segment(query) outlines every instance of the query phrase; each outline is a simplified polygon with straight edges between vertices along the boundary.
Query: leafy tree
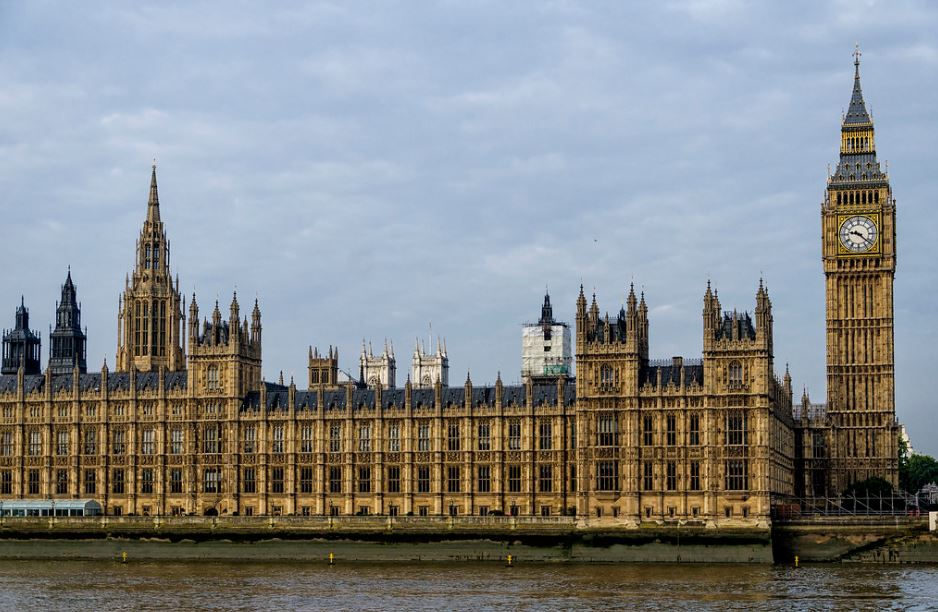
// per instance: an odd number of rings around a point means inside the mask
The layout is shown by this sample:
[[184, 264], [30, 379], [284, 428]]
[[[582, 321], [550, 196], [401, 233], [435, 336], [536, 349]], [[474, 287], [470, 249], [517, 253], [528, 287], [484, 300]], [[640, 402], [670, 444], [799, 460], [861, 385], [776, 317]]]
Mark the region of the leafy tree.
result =
[[903, 482], [903, 488], [910, 493], [915, 493], [928, 483], [938, 483], [938, 461], [931, 456], [914, 454], [908, 457], [904, 467], [900, 464], [900, 482]]

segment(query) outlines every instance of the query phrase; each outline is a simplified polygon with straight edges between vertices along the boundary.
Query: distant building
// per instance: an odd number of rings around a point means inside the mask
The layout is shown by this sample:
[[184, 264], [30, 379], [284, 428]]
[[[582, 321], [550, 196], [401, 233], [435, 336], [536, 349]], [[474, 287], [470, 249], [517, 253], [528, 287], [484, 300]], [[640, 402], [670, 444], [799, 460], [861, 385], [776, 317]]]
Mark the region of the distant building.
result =
[[547, 379], [554, 380], [558, 377], [570, 378], [572, 371], [572, 351], [571, 332], [568, 324], [554, 320], [549, 294], [545, 294], [541, 316], [537, 324], [525, 324], [522, 329], [522, 364], [521, 375], [523, 381], [543, 382]]
[[393, 345], [385, 341], [383, 354], [375, 356], [369, 342], [367, 349], [363, 341], [360, 359], [360, 384], [373, 388], [379, 384], [386, 389], [393, 389], [396, 385], [395, 379], [396, 375], [396, 362]]
[[29, 313], [25, 306], [24, 299], [21, 295], [21, 305], [17, 308], [15, 316], [15, 329], [4, 331], [3, 340], [2, 375], [16, 375], [22, 365], [25, 375], [39, 374], [41, 370], [40, 358], [41, 344], [40, 337], [29, 328]]
[[50, 334], [50, 344], [49, 367], [53, 375], [70, 374], [76, 366], [81, 374], [86, 373], [86, 335], [81, 328], [81, 316], [80, 305], [77, 300], [77, 292], [72, 280], [69, 270], [65, 283], [62, 287], [61, 298], [56, 308], [56, 327]]
[[412, 383], [415, 388], [431, 388], [439, 381], [443, 387], [449, 386], [449, 364], [445, 341], [438, 339], [436, 351], [431, 354], [426, 352], [426, 347], [417, 342], [415, 348], [412, 361], [411, 378]]

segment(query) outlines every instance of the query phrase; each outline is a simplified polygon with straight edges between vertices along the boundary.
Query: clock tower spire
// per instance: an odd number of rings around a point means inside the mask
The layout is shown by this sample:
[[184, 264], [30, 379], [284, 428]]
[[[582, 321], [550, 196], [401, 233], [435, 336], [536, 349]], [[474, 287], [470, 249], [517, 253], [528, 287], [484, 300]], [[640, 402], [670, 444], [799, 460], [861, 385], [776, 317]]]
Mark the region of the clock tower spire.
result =
[[826, 302], [828, 411], [832, 427], [831, 452], [831, 493], [839, 493], [852, 484], [873, 477], [881, 477], [897, 487], [898, 453], [894, 395], [893, 287], [896, 262], [895, 204], [888, 177], [877, 160], [873, 121], [865, 105], [860, 82], [860, 52], [858, 46], [854, 54], [854, 83], [849, 108], [842, 121], [839, 164], [829, 179], [821, 211], [823, 264], [826, 278]]

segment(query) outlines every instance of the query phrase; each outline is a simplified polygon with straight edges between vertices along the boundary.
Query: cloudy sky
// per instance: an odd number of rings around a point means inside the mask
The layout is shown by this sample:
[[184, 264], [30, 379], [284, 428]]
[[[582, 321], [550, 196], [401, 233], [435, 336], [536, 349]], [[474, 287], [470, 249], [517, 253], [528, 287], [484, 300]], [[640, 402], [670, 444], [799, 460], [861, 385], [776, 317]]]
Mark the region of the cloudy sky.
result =
[[94, 370], [115, 354], [117, 300], [145, 211], [151, 160], [157, 157], [162, 213], [172, 245], [172, 264], [187, 295], [196, 290], [204, 315], [217, 297], [225, 311], [236, 287], [243, 306], [259, 295], [264, 317], [264, 372], [272, 380], [282, 371], [304, 382], [307, 346], [339, 345], [342, 368], [355, 371], [361, 340], [393, 340], [403, 381], [416, 336], [446, 336], [454, 381], [519, 380], [520, 323], [537, 318], [546, 285], [560, 319], [572, 321], [579, 284], [596, 293], [602, 310], [617, 311], [631, 281], [647, 293], [653, 357], [700, 356], [702, 293], [711, 278], [726, 308], [752, 309], [760, 275], [766, 279], [774, 305], [776, 369], [790, 365], [797, 391], [806, 386], [815, 402], [825, 398], [824, 298], [818, 217], [828, 164], [836, 161], [841, 113], [851, 97], [854, 43], [862, 44], [864, 93], [875, 117], [880, 159], [887, 160], [898, 205], [899, 259], [895, 298], [898, 413], [919, 449], [938, 454], [933, 379], [938, 351], [935, 194], [938, 127], [938, 8], [927, 2], [748, 3], [725, 0], [679, 2], [303, 2], [262, 9], [251, 3], [16, 3], [0, 0], [0, 321], [9, 327], [21, 292], [45, 337], [67, 266], [71, 265], [89, 332], [89, 363]]

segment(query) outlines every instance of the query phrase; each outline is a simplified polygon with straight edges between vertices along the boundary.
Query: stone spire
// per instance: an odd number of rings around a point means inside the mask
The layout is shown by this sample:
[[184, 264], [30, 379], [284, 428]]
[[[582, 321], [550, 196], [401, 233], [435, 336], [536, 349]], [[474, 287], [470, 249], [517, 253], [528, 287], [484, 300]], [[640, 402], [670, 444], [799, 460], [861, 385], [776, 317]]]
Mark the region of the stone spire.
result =
[[152, 166], [151, 180], [148, 203], [147, 220], [152, 223], [158, 223], [160, 220], [159, 203], [157, 183], [156, 172], [156, 160], [154, 159]]

